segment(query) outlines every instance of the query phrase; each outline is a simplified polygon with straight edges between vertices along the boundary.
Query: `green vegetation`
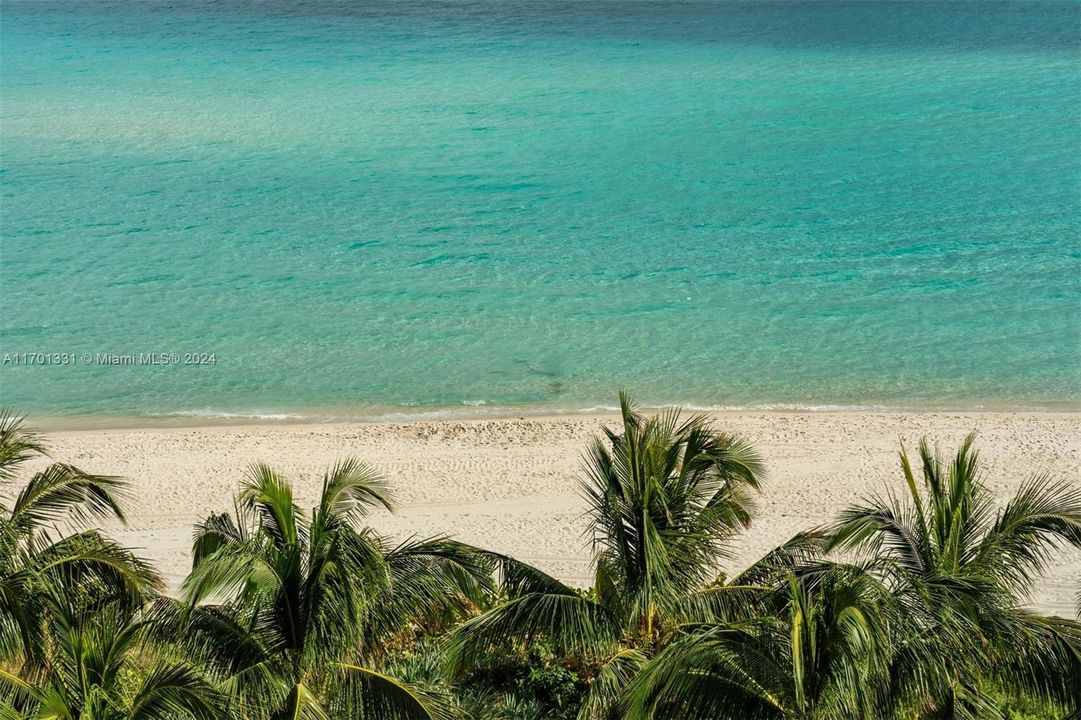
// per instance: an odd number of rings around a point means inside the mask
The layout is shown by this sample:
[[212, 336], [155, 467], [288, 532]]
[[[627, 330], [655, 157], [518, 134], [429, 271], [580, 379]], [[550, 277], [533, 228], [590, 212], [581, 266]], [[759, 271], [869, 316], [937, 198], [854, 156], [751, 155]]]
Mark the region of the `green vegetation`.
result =
[[766, 480], [761, 460], [745, 440], [718, 431], [707, 418], [670, 412], [645, 418], [621, 395], [622, 425], [593, 441], [586, 454], [582, 492], [587, 504], [595, 571], [591, 588], [575, 589], [523, 562], [441, 537], [392, 542], [364, 524], [371, 508], [394, 508], [389, 484], [374, 469], [351, 459], [327, 471], [315, 507], [300, 508], [289, 481], [259, 464], [242, 481], [231, 512], [209, 516], [195, 527], [192, 570], [176, 593], [168, 594], [154, 569], [109, 538], [100, 525], [124, 520], [124, 481], [45, 461], [43, 441], [9, 413], [0, 420], [0, 599], [0, 717], [68, 720], [161, 719], [311, 720], [337, 718], [524, 720], [800, 719], [1081, 718], [1081, 621], [1036, 615], [1024, 606], [1029, 593], [1059, 548], [1081, 549], [1081, 487], [1041, 476], [1026, 481], [1002, 509], [982, 482], [972, 436], [948, 459], [921, 442], [917, 467], [901, 452], [904, 493], [883, 492], [847, 509], [829, 526], [798, 534], [731, 578], [720, 572], [733, 538], [755, 515], [753, 496]]

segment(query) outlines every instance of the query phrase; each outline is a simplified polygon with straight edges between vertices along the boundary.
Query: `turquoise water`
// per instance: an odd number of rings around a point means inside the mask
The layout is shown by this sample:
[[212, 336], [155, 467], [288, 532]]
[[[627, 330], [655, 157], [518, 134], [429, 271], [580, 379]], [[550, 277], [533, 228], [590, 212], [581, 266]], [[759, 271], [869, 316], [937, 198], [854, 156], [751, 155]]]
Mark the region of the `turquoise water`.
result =
[[[0, 308], [0, 401], [38, 415], [315, 414], [322, 416], [517, 405], [540, 410], [612, 405], [617, 388], [630, 388], [642, 402], [722, 406], [1076, 406], [1081, 397], [1081, 3], [716, 2], [515, 0], [178, 2], [4, 0], [0, 14], [0, 159], [3, 191]], [[11, 355], [31, 353], [213, 353], [214, 365], [18, 365]]]

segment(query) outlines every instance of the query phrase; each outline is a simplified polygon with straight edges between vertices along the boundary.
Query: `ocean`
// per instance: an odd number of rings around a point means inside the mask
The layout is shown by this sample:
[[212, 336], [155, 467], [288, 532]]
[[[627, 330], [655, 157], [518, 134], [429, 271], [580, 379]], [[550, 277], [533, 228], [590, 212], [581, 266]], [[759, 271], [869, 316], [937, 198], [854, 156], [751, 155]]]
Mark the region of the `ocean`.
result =
[[725, 0], [184, 0], [3, 0], [0, 17], [0, 403], [37, 417], [219, 418], [224, 417], [347, 418], [562, 411], [611, 406], [622, 388], [646, 405], [678, 403], [699, 407], [1076, 408], [1081, 404], [1081, 2], [732, 2]]

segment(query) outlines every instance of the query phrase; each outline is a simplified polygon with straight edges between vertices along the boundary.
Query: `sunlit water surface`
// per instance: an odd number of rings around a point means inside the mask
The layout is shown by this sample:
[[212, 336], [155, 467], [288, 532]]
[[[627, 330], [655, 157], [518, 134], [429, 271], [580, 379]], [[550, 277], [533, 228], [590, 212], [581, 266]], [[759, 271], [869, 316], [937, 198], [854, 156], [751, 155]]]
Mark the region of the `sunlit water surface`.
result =
[[[1, 184], [0, 353], [93, 353], [95, 365], [0, 366], [1, 402], [40, 415], [123, 416], [259, 415], [340, 417], [515, 405], [534, 411], [611, 405], [616, 388], [629, 388], [645, 403], [681, 402], [705, 406], [1076, 406], [1081, 399], [1081, 5], [1074, 2], [703, 2], [555, 0], [207, 1], [5, 0], [0, 17]], [[214, 365], [101, 366], [98, 353], [213, 353]]]

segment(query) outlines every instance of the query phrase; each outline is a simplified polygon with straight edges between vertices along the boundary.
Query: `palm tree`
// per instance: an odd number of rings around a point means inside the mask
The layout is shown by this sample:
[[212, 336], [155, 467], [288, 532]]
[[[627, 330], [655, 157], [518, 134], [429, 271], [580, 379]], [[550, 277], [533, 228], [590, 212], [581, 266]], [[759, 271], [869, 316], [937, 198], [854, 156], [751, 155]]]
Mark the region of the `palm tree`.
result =
[[[114, 603], [136, 608], [162, 585], [159, 576], [145, 563], [101, 533], [94, 525], [106, 521], [123, 521], [124, 483], [120, 478], [90, 474], [66, 463], [53, 463], [32, 474], [10, 503], [0, 502], [0, 662], [18, 660], [37, 667], [46, 661], [52, 590], [65, 583], [72, 591], [69, 599], [97, 609]], [[21, 419], [5, 411], [0, 413], [0, 490], [17, 478], [25, 463], [46, 456], [46, 448], [40, 436], [24, 426]]]
[[441, 538], [407, 541], [395, 546], [361, 524], [372, 507], [392, 508], [387, 486], [376, 471], [352, 459], [338, 464], [324, 476], [320, 498], [309, 516], [297, 507], [290, 484], [266, 465], [253, 465], [236, 499], [234, 514], [212, 515], [195, 529], [194, 568], [182, 586], [189, 607], [180, 618], [192, 648], [220, 670], [223, 690], [241, 710], [243, 717], [324, 719], [334, 717], [409, 718], [443, 718], [453, 713], [448, 698], [391, 676], [380, 667], [396, 643], [409, 641], [426, 627], [439, 629], [482, 602], [491, 582], [491, 565], [480, 553], [467, 546]]
[[1039, 617], [1022, 608], [1034, 584], [1058, 546], [1081, 548], [1081, 486], [1043, 476], [1029, 478], [1002, 509], [995, 511], [993, 494], [980, 482], [978, 454], [973, 448], [974, 435], [969, 435], [949, 462], [922, 440], [918, 448], [923, 471], [918, 481], [906, 452], [902, 448], [901, 463], [907, 491], [904, 500], [890, 491], [845, 510], [829, 531], [826, 549], [855, 551], [871, 558], [873, 570], [890, 588], [912, 622], [912, 632], [898, 636], [890, 672], [894, 707], [917, 707], [924, 717], [997, 717], [997, 711], [983, 690], [988, 680], [1081, 708], [1081, 625], [1068, 619]]
[[[123, 520], [124, 483], [120, 478], [90, 474], [66, 463], [53, 463], [32, 474], [10, 503], [0, 506], [0, 717], [150, 720], [169, 717], [220, 717], [212, 692], [191, 667], [181, 661], [154, 660], [147, 652], [147, 622], [134, 620], [141, 607], [163, 585], [158, 575], [145, 563], [101, 533], [95, 523]], [[44, 458], [47, 450], [39, 435], [25, 427], [21, 419], [5, 411], [0, 414], [0, 482], [12, 483], [26, 463]]]
[[63, 720], [173, 720], [180, 718], [214, 720], [227, 716], [218, 694], [192, 665], [180, 658], [171, 658], [152, 621], [117, 606], [108, 607], [89, 612], [65, 590], [72, 585], [66, 583], [49, 591], [50, 609], [50, 644], [49, 663], [29, 676], [19, 677], [0, 671], [0, 698], [0, 716]]
[[620, 395], [622, 427], [595, 439], [587, 455], [583, 493], [587, 501], [595, 568], [595, 583], [588, 593], [579, 592], [531, 566], [500, 556], [501, 588], [506, 601], [455, 629], [449, 648], [453, 666], [460, 672], [500, 653], [512, 656], [539, 639], [551, 645], [559, 655], [596, 670], [589, 695], [579, 717], [602, 717], [623, 687], [688, 612], [695, 593], [714, 578], [730, 537], [750, 522], [753, 508], [747, 490], [759, 488], [763, 475], [761, 460], [746, 442], [735, 436], [718, 432], [707, 418], [697, 415], [683, 420], [675, 409], [648, 419], [636, 412], [625, 393]]
[[[759, 594], [754, 612], [722, 622], [689, 623], [681, 628], [681, 635], [648, 664], [629, 686], [621, 703], [624, 717], [681, 720], [838, 720], [879, 718], [877, 689], [881, 687], [890, 651], [889, 632], [892, 601], [885, 588], [859, 567], [821, 563], [798, 568], [776, 564], [769, 556], [749, 571], [773, 588]], [[771, 555], [782, 557], [791, 554], [783, 546]]]

